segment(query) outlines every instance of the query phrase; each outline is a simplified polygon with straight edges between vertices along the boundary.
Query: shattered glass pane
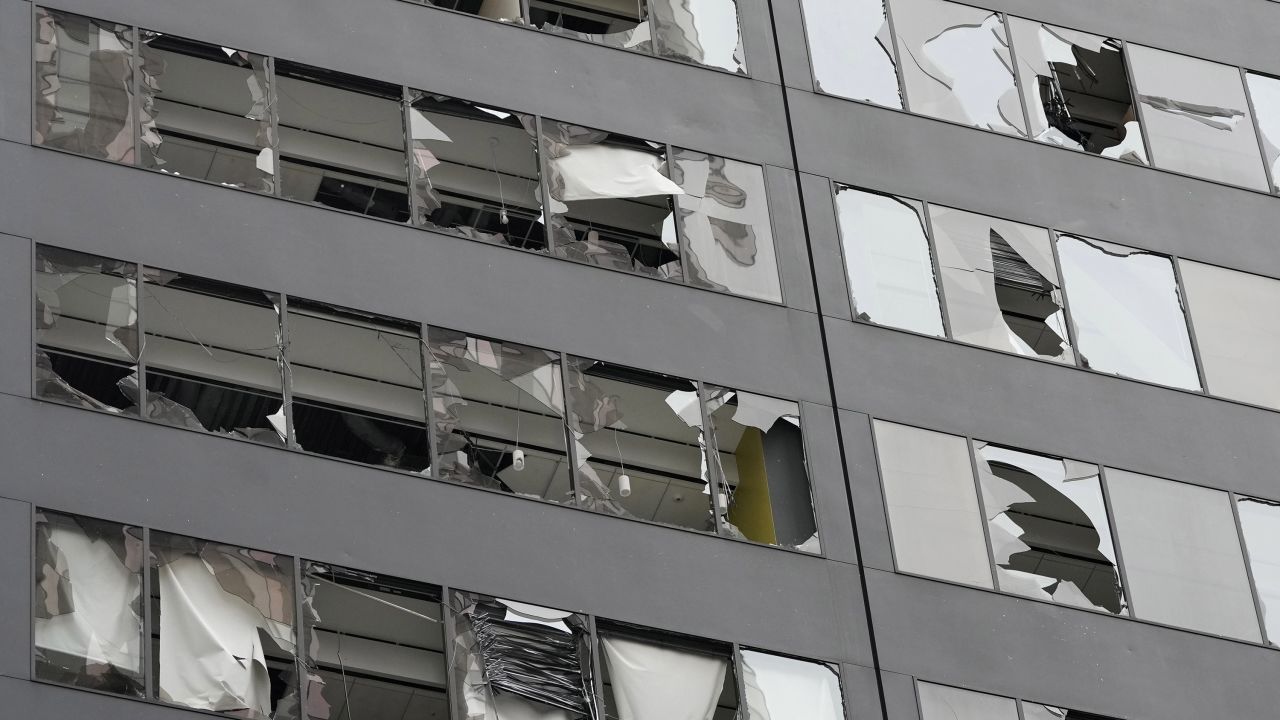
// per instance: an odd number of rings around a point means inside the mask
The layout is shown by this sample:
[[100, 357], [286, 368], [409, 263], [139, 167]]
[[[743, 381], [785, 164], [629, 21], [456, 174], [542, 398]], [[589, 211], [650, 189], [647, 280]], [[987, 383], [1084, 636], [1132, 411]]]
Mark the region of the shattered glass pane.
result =
[[546, 251], [545, 229], [542, 220], [537, 148], [532, 136], [533, 117], [419, 91], [412, 91], [409, 112], [413, 192], [417, 215], [415, 224], [489, 242]]
[[1139, 100], [1143, 106], [1143, 121], [1156, 166], [1192, 175], [1260, 190], [1268, 190], [1253, 122], [1249, 116], [1248, 103], [1238, 68], [1128, 43], [1129, 59]]
[[604, 695], [604, 717], [619, 720], [735, 720], [738, 716], [737, 686], [729, 649], [665, 636], [655, 637], [659, 642], [648, 642], [639, 638], [638, 634], [622, 634], [610, 631], [600, 633]]
[[559, 122], [543, 119], [542, 151], [544, 156], [552, 206], [550, 216], [556, 255], [577, 261], [667, 279], [680, 280], [683, 276], [673, 214], [673, 196], [684, 192], [668, 175], [665, 145]]
[[1097, 466], [1084, 463], [1009, 449], [977, 441], [973, 443], [1000, 589], [1032, 597], [1122, 615], [1128, 615]]
[[988, 588], [992, 588], [992, 578], [967, 443], [962, 437], [876, 420], [874, 430], [894, 551], [899, 570]]
[[33, 143], [112, 161], [133, 163], [135, 158], [135, 116], [133, 86], [133, 32], [130, 27], [101, 21], [78, 15], [37, 7], [34, 56], [36, 92]]
[[1280, 78], [1249, 72], [1246, 78], [1248, 90], [1258, 126], [1264, 151], [1265, 163], [1270, 170], [1273, 184], [1272, 192], [1280, 192]]
[[708, 454], [725, 500], [721, 507], [721, 522], [727, 533], [754, 541], [817, 552], [821, 549], [815, 518], [798, 403], [707, 385], [706, 389], [708, 413], [712, 431]]
[[150, 537], [152, 586], [151, 609], [159, 639], [152, 663], [157, 682], [157, 697], [162, 701], [250, 720], [295, 717], [298, 706], [293, 561], [285, 556], [153, 531]]
[[1201, 389], [1182, 303], [1171, 260], [1164, 256], [1078, 236], [1060, 235], [1057, 242], [1063, 279], [1071, 309], [1081, 364], [1096, 370], [1170, 386], [1197, 390]]
[[1123, 556], [1136, 617], [1186, 628], [1256, 642], [1261, 640], [1259, 623], [1247, 577], [1243, 555], [1228, 494], [1226, 492], [1109, 468], [1105, 469], [1120, 549]]
[[1128, 78], [1121, 41], [1019, 18], [1009, 18], [1009, 29], [1017, 60], [1017, 72], [1030, 122], [1030, 136], [1038, 141], [1140, 164], [1149, 164]]
[[37, 513], [35, 553], [36, 559], [34, 616], [35, 677], [42, 680], [133, 697], [144, 696], [142, 654], [142, 530], [99, 520], [41, 510]]
[[748, 650], [742, 650], [744, 695], [748, 710], [745, 720], [844, 720], [845, 716], [838, 673], [833, 667], [822, 663], [810, 662]]
[[1013, 699], [959, 688], [918, 681], [917, 686], [919, 696], [921, 720], [1020, 720], [1017, 704]]
[[439, 587], [340, 567], [307, 562], [303, 576], [305, 637], [307, 642], [304, 706], [309, 720], [390, 720], [448, 718], [449, 711], [446, 687], [445, 645]]
[[1050, 236], [1046, 229], [931, 204], [930, 217], [952, 335], [957, 340], [1024, 355], [1075, 363], [1069, 343], [1063, 302]]
[[421, 3], [500, 21], [522, 24], [523, 22], [520, 0], [411, 0]]
[[143, 166], [167, 173], [204, 180], [228, 186], [270, 193], [274, 191], [274, 134], [265, 56], [142, 30], [140, 77]]
[[1273, 645], [1280, 646], [1280, 503], [1273, 501], [1237, 495], [1237, 506], [1247, 554], [1268, 640]]
[[902, 68], [907, 106], [913, 112], [997, 132], [1026, 136], [1025, 122], [1014, 77], [1009, 44], [1001, 14], [941, 0], [904, 0], [893, 5], [895, 31], [899, 50], [903, 57]]
[[688, 252], [686, 274], [690, 284], [781, 303], [782, 297], [763, 168], [757, 165], [678, 148], [674, 153], [673, 179], [684, 190], [677, 200], [679, 224]]
[[1280, 280], [1179, 259], [1179, 266], [1209, 392], [1224, 397], [1280, 409], [1280, 374], [1276, 371], [1275, 358], [1280, 355], [1280, 321], [1276, 312], [1280, 305]]
[[525, 719], [532, 720], [576, 720], [599, 717], [594, 693], [593, 658], [587, 619], [581, 615], [525, 603], [453, 590], [450, 599], [453, 646], [450, 670], [458, 719], [465, 720]]
[[[283, 422], [273, 423], [271, 416], [282, 412], [283, 404], [278, 296], [251, 289], [148, 267], [144, 278], [142, 306], [145, 327], [144, 350], [147, 392], [145, 418], [169, 424], [282, 446], [285, 442]], [[137, 377], [131, 376], [119, 387], [136, 402]]]
[[137, 414], [137, 407], [118, 385], [137, 373], [138, 327], [136, 265], [69, 250], [40, 245], [37, 249], [35, 317], [36, 333], [36, 395], [41, 398], [114, 413]]
[[431, 366], [432, 422], [437, 462], [434, 474], [440, 478], [563, 503], [572, 503], [569, 461], [566, 452], [563, 389], [560, 355], [520, 344], [477, 337], [432, 326], [428, 330], [428, 349]]
[[944, 336], [941, 312], [921, 202], [837, 185], [835, 200], [855, 318], [936, 336]]
[[282, 197], [317, 203], [333, 208], [401, 222], [409, 221], [409, 212], [402, 91], [400, 86], [279, 60], [275, 68], [278, 111]]
[[652, 53], [652, 40], [645, 0], [575, 0], [571, 2], [556, 0], [531, 0], [529, 9], [531, 24], [545, 31], [613, 47]]
[[815, 85], [818, 91], [856, 100], [863, 100], [887, 107], [901, 109], [903, 105], [896, 72], [896, 61], [886, 13], [886, 0], [803, 0], [802, 5]]
[[426, 428], [421, 336], [418, 324], [290, 298], [287, 317], [288, 337], [287, 360], [291, 376], [293, 428], [298, 446], [307, 451], [362, 463], [419, 472], [429, 467], [429, 445]]
[[1024, 701], [1021, 703], [1023, 710], [1023, 720], [1115, 720], [1109, 717], [1058, 707], [1043, 705]]
[[736, 0], [651, 0], [650, 10], [655, 29], [655, 38], [658, 55], [743, 74], [747, 71], [741, 38]]

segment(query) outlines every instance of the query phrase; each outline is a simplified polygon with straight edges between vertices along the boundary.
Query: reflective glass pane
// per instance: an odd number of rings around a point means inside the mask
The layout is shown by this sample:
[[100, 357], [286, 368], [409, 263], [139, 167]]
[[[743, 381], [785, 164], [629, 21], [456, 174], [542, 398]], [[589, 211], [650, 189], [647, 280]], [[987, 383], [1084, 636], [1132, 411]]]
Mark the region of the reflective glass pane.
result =
[[894, 49], [887, 19], [884, 0], [804, 0], [802, 5], [815, 85], [818, 91], [858, 100], [864, 100], [884, 106], [902, 109], [902, 98], [899, 90]]
[[1248, 559], [1269, 642], [1273, 645], [1280, 645], [1280, 502], [1242, 496], [1237, 496], [1237, 505]]
[[411, 0], [425, 4], [505, 22], [523, 23], [520, 0]]
[[1274, 192], [1280, 192], [1280, 78], [1247, 73], [1247, 86], [1259, 129], [1264, 150], [1266, 164], [1270, 169]]
[[738, 9], [735, 0], [651, 0], [650, 11], [655, 22], [655, 38], [658, 55], [722, 69], [740, 74], [747, 71], [739, 26]]
[[748, 710], [746, 720], [843, 720], [845, 716], [838, 674], [831, 666], [822, 663], [810, 662], [747, 650], [742, 651], [744, 694]]
[[917, 682], [920, 705], [921, 720], [1019, 720], [1017, 703], [1009, 698], [952, 687], [923, 682]]
[[737, 716], [737, 689], [730, 649], [668, 637], [654, 637], [652, 643], [641, 638], [639, 633], [622, 635], [602, 629], [600, 637], [603, 658], [602, 667], [604, 683], [604, 717], [622, 720], [644, 720], [696, 718], [710, 720], [734, 720]]
[[647, 53], [652, 52], [652, 41], [647, 9], [644, 0], [531, 0], [529, 9], [531, 24], [542, 30], [601, 44], [611, 47], [636, 50]]

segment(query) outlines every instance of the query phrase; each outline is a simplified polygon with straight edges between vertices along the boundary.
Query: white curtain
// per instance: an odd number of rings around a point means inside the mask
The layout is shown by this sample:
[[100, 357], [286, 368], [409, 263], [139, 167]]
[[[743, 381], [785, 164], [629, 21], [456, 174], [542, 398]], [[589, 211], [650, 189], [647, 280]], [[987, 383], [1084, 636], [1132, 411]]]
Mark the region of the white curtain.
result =
[[728, 659], [680, 651], [655, 645], [612, 637], [604, 637], [602, 641], [616, 705], [620, 720], [712, 720], [729, 666]]

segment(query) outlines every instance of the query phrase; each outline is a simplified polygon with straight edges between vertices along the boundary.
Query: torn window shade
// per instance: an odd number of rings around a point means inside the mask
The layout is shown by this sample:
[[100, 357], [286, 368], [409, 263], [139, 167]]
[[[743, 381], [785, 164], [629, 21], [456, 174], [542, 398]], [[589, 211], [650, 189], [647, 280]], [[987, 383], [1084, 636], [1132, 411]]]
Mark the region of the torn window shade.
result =
[[431, 326], [428, 330], [428, 349], [431, 372], [432, 424], [436, 456], [435, 477], [563, 503], [573, 503], [566, 443], [561, 365], [559, 354], [515, 343], [493, 340]]
[[153, 531], [150, 536], [152, 586], [153, 618], [158, 614], [158, 651], [153, 658], [159, 700], [251, 720], [295, 717], [298, 709], [293, 565], [289, 557]]
[[902, 108], [902, 98], [898, 83], [895, 52], [887, 18], [885, 0], [804, 0], [802, 6], [816, 90], [821, 92], [898, 109]]
[[601, 630], [600, 643], [604, 660], [602, 664], [605, 717], [620, 720], [732, 720], [737, 717], [738, 696], [731, 650], [717, 644], [638, 631], [630, 628]]
[[601, 717], [596, 707], [592, 655], [587, 619], [577, 614], [504, 599], [453, 591], [450, 600], [453, 645], [450, 674], [455, 692], [453, 700], [459, 720], [525, 719], [530, 720], [596, 720]]
[[1247, 555], [1268, 641], [1273, 645], [1280, 646], [1280, 502], [1238, 495], [1236, 500], [1240, 523]]
[[1040, 357], [1073, 364], [1075, 358], [1069, 343], [1063, 301], [1049, 232], [1045, 229], [930, 204], [929, 213], [953, 339], [1027, 356]]
[[569, 428], [576, 442], [576, 473], [578, 504], [608, 514], [639, 518], [705, 532], [715, 532], [712, 489], [703, 449], [702, 419], [697, 387], [693, 382], [670, 376], [572, 356], [568, 357], [568, 384]]
[[311, 720], [388, 720], [446, 718], [450, 715], [446, 687], [445, 647], [439, 587], [345, 568], [308, 562], [303, 575], [305, 635], [307, 639], [305, 717]]
[[[283, 422], [271, 418], [283, 409], [279, 305], [278, 296], [256, 290], [147, 267], [143, 285], [142, 311], [145, 318], [144, 356], [146, 367], [147, 407], [144, 416], [160, 422], [283, 446], [285, 442]], [[132, 393], [136, 397], [136, 377], [131, 377]]]
[[523, 19], [520, 0], [410, 0], [412, 1], [499, 21], [523, 24]]
[[398, 86], [280, 60], [275, 63], [275, 88], [277, 92], [282, 196], [383, 219], [408, 222], [409, 213], [402, 89]]
[[843, 720], [845, 716], [838, 672], [828, 664], [801, 660], [743, 649], [742, 654], [743, 693], [748, 711], [744, 720]]
[[137, 407], [121, 390], [119, 383], [137, 372], [138, 345], [137, 268], [134, 264], [38, 244], [36, 263], [36, 393], [38, 397], [83, 407], [116, 413], [137, 414]]
[[478, 240], [545, 252], [546, 244], [545, 230], [541, 218], [541, 195], [537, 149], [533, 137], [534, 117], [415, 90], [410, 92], [409, 120], [411, 179], [416, 224]]
[[1183, 306], [1171, 260], [1164, 256], [1078, 236], [1060, 234], [1057, 243], [1063, 279], [1071, 307], [1073, 326], [1076, 330], [1077, 352], [1083, 365], [1100, 371], [1175, 387], [1201, 390]]
[[268, 193], [274, 192], [275, 143], [266, 57], [260, 55], [143, 30], [141, 34], [140, 92], [141, 96], [142, 166], [171, 174], [195, 178], [232, 187]]
[[1155, 166], [1200, 177], [1265, 191], [1269, 190], [1241, 76], [1238, 68], [1128, 43], [1127, 49], [1138, 99], [1142, 105], [1142, 118]]
[[1128, 614], [1097, 466], [1081, 462], [1034, 454], [974, 441], [979, 480], [988, 521], [989, 537], [1000, 589], [1040, 599], [1122, 615]]
[[652, 53], [652, 34], [645, 0], [531, 0], [529, 10], [531, 24], [543, 30], [611, 47]]
[[944, 333], [938, 293], [928, 239], [925, 228], [922, 204], [917, 201], [837, 185], [835, 199], [854, 315], [858, 319], [941, 337]]
[[1021, 701], [1023, 712], [1023, 720], [1115, 720], [1109, 717], [1065, 708]]
[[1280, 78], [1249, 72], [1246, 77], [1247, 86], [1263, 147], [1265, 164], [1270, 170], [1272, 181], [1272, 192], [1280, 192]]
[[919, 700], [921, 720], [1019, 720], [1020, 716], [1017, 702], [1010, 698], [920, 681], [916, 682]]
[[1017, 72], [1030, 122], [1030, 136], [1038, 141], [1145, 165], [1148, 161], [1120, 41], [1019, 18], [1009, 18], [1009, 29], [1017, 60]]
[[688, 266], [685, 273], [690, 284], [777, 302], [783, 301], [766, 189], [764, 170], [761, 166], [684, 149], [675, 149], [672, 177], [684, 192], [676, 198], [679, 228], [686, 244]]
[[73, 14], [36, 7], [35, 96], [33, 143], [112, 161], [131, 163], [135, 160], [135, 117], [133, 86], [133, 52], [134, 34], [132, 28]]
[[1113, 509], [1117, 540], [1123, 555], [1135, 617], [1253, 642], [1261, 641], [1259, 623], [1247, 577], [1245, 563], [1228, 493], [1107, 467], [1106, 478]]
[[821, 550], [814, 510], [798, 404], [765, 396], [708, 385], [706, 406], [711, 427], [711, 441], [706, 451], [725, 501], [720, 507], [722, 527], [730, 534], [758, 542], [816, 552]]
[[894, 27], [899, 51], [903, 56], [902, 69], [907, 107], [913, 112], [997, 132], [1026, 136], [1025, 122], [1014, 77], [1009, 43], [1001, 14], [941, 0], [912, 0], [893, 3]]
[[35, 678], [131, 697], [144, 696], [142, 653], [142, 530], [99, 520], [41, 510], [37, 513], [35, 554], [36, 558], [34, 624]]
[[686, 61], [739, 74], [746, 74], [747, 70], [740, 29], [737, 4], [735, 0], [651, 0], [650, 11], [654, 24], [655, 46], [659, 56]]
[[289, 297], [287, 314], [288, 344], [286, 354], [292, 394], [292, 423], [296, 442], [303, 450], [341, 459], [417, 472], [429, 466], [429, 445], [426, 429], [421, 332], [417, 324]]
[[551, 205], [550, 220], [556, 254], [577, 261], [677, 281], [683, 278], [679, 245], [672, 212], [674, 196], [684, 191], [668, 177], [666, 146], [611, 133], [543, 119], [542, 146]]
[[1274, 309], [1280, 306], [1280, 280], [1179, 259], [1179, 268], [1209, 393], [1280, 410], [1280, 375], [1275, 372], [1274, 359], [1280, 352], [1280, 322]]
[[967, 444], [964, 438], [883, 421], [875, 420], [874, 432], [897, 570], [990, 588], [992, 577]]

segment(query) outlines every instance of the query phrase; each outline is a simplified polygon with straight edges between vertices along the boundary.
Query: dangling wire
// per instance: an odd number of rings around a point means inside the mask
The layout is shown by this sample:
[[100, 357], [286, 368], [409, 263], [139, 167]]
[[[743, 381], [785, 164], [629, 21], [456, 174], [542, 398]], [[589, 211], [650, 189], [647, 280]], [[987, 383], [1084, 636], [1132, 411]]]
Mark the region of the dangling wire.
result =
[[509, 219], [505, 202], [505, 197], [502, 180], [502, 174], [498, 169], [498, 164], [496, 156], [496, 148], [499, 143], [497, 136], [491, 136], [489, 139], [491, 155], [492, 168], [497, 178], [499, 197], [501, 208], [500, 220], [503, 225], [509, 225]]
[[626, 474], [625, 464], [618, 440], [618, 435], [617, 428], [613, 427], [612, 429], [615, 442], [615, 448], [617, 451], [618, 460], [621, 471], [621, 474]]
[[520, 434], [521, 412], [520, 406], [521, 402], [521, 391], [519, 387], [515, 387], [516, 402], [515, 403], [516, 418], [515, 433], [515, 450], [520, 450]]

